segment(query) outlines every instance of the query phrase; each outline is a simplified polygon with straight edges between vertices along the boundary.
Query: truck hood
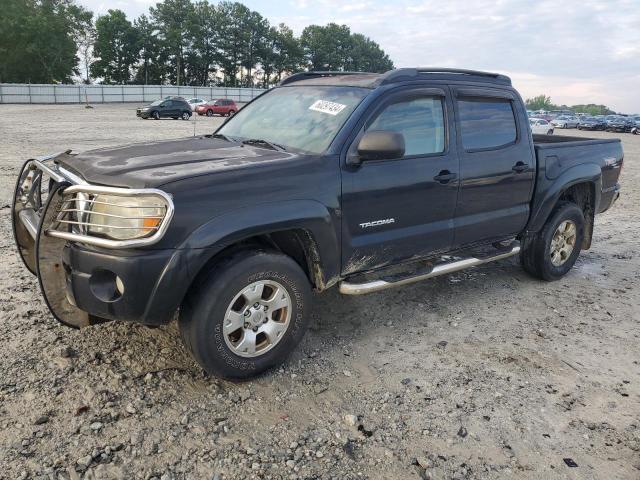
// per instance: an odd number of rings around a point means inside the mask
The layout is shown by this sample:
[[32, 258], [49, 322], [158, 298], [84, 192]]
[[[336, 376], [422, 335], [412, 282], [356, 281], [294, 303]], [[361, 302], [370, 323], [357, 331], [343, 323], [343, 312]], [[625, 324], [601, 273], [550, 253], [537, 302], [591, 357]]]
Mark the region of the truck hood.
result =
[[153, 188], [171, 182], [190, 177], [236, 169], [246, 168], [259, 163], [284, 161], [296, 159], [298, 154], [273, 150], [205, 136], [155, 142], [143, 143], [92, 150], [75, 155], [71, 154], [64, 154], [57, 158], [59, 162], [92, 184], [133, 188]]

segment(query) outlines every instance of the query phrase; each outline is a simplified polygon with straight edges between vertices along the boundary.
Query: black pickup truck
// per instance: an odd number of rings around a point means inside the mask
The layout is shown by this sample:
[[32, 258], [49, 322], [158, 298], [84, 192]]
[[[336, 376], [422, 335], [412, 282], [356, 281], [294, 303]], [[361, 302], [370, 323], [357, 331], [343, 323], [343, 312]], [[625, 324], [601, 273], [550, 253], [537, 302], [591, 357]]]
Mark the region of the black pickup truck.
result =
[[349, 295], [373, 292], [519, 254], [525, 271], [543, 280], [557, 280], [572, 268], [581, 249], [590, 248], [595, 215], [608, 209], [618, 197], [623, 155], [620, 140], [532, 135], [524, 104], [507, 76], [467, 70], [405, 68], [384, 73], [307, 72], [293, 75], [246, 106], [211, 135], [95, 150], [79, 154], [68, 151], [26, 162], [17, 182], [13, 206], [14, 233], [20, 254], [29, 270], [38, 276], [43, 295], [54, 317], [68, 326], [82, 327], [108, 320], [134, 321], [153, 326], [168, 323], [177, 313], [184, 344], [207, 372], [227, 378], [245, 379], [281, 362], [302, 338], [310, 318], [311, 293], [338, 285], [341, 293]]

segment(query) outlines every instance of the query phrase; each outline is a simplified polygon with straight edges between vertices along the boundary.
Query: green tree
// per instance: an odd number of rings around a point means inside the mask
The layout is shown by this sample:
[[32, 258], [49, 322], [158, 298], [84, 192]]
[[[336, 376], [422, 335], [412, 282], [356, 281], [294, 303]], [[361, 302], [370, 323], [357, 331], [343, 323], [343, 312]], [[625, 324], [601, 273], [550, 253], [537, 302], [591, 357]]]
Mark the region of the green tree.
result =
[[552, 110], [557, 108], [552, 102], [551, 97], [546, 95], [542, 94], [526, 100], [525, 102], [527, 110]]
[[378, 44], [361, 34], [352, 34], [348, 26], [331, 23], [325, 26], [312, 25], [305, 28], [302, 33], [300, 40], [307, 66], [310, 70], [343, 70], [362, 71], [383, 72], [393, 68], [393, 63]]
[[300, 69], [304, 62], [304, 51], [302, 46], [300, 40], [295, 37], [292, 30], [282, 22], [278, 27], [277, 34], [277, 41], [276, 43], [278, 55], [274, 64], [276, 75], [276, 81], [279, 82], [285, 72], [294, 72]]
[[219, 64], [223, 72], [225, 79], [225, 84], [232, 86], [238, 86], [238, 77], [241, 76], [241, 67], [243, 62], [246, 62], [246, 47], [250, 40], [250, 35], [249, 31], [251, 12], [247, 7], [240, 3], [236, 2], [223, 2], [218, 3], [218, 9], [221, 24], [220, 29], [221, 38]]
[[588, 104], [581, 104], [579, 105], [575, 105], [571, 107], [571, 110], [577, 113], [586, 113], [590, 115], [605, 115], [614, 114], [615, 112], [608, 107], [604, 105]]
[[193, 17], [194, 9], [194, 4], [189, 0], [165, 0], [150, 9], [150, 15], [158, 32], [158, 37], [161, 41], [161, 45], [166, 49], [168, 58], [173, 68], [173, 72], [170, 75], [171, 80], [178, 86], [184, 83], [185, 59], [185, 53], [190, 49], [189, 36], [189, 23]]
[[305, 28], [302, 33], [300, 41], [303, 48], [307, 65], [310, 70], [344, 70], [348, 62], [348, 54], [351, 44], [351, 35], [349, 27], [345, 25], [338, 25], [333, 22], [325, 26], [312, 25]]
[[130, 81], [132, 74], [132, 67], [136, 64], [140, 50], [138, 36], [138, 32], [127, 18], [124, 11], [117, 10], [108, 10], [107, 14], [96, 19], [96, 39], [93, 52], [96, 60], [91, 66], [91, 73], [96, 77], [102, 77], [104, 82], [108, 84], [125, 84]]
[[219, 41], [220, 41], [219, 30], [220, 23], [218, 13], [214, 5], [210, 4], [205, 0], [196, 3], [189, 19], [188, 28], [189, 43], [191, 47], [186, 56], [186, 83], [196, 85], [207, 85], [210, 80], [210, 74], [215, 71], [215, 64], [218, 57]]
[[345, 63], [345, 70], [356, 71], [361, 71], [381, 73], [385, 72], [393, 68], [393, 63], [376, 42], [361, 34], [356, 33], [351, 35], [349, 53]]
[[71, 82], [72, 76], [79, 74], [78, 67], [79, 59], [77, 55], [80, 35], [91, 23], [92, 14], [70, 0], [2, 0], [0, 8], [0, 81], [5, 82], [53, 83], [62, 82]]
[[138, 43], [137, 46], [139, 52], [139, 56], [134, 81], [137, 84], [163, 84], [167, 76], [167, 68], [168, 60], [166, 52], [156, 34], [155, 28], [147, 16], [142, 15], [134, 21], [134, 26]]

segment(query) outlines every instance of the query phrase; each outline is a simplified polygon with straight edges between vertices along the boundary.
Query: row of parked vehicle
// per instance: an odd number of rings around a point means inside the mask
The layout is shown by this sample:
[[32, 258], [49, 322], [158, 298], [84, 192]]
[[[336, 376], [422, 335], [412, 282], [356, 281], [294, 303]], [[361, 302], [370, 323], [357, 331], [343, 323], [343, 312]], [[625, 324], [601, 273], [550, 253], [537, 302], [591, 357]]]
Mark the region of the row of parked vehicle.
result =
[[552, 134], [555, 128], [563, 128], [561, 129], [576, 128], [579, 130], [598, 130], [603, 131], [640, 134], [640, 115], [632, 115], [628, 116], [618, 115], [603, 115], [591, 116], [584, 114], [578, 114], [574, 115], [533, 112], [528, 111], [533, 133]]
[[171, 118], [176, 119], [189, 120], [194, 112], [201, 116], [205, 115], [211, 117], [215, 115], [232, 117], [238, 110], [238, 106], [233, 100], [227, 99], [215, 99], [207, 101], [199, 98], [192, 98], [188, 99], [178, 96], [170, 96], [157, 100], [136, 110], [136, 115], [144, 119], [152, 118], [156, 120], [163, 118]]

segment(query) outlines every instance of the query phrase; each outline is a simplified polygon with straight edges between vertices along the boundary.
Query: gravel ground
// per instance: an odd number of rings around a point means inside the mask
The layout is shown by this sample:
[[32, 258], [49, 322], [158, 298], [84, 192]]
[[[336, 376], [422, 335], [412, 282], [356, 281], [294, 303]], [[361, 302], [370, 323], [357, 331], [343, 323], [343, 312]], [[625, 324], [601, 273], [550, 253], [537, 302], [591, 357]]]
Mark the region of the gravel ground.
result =
[[[70, 148], [80, 150], [137, 141], [177, 137], [212, 131], [221, 119], [145, 121], [136, 118], [131, 105], [65, 106], [0, 106], [0, 241], [0, 334], [3, 340], [0, 362], [0, 478], [95, 479], [443, 479], [509, 478], [640, 479], [640, 380], [639, 325], [640, 137], [621, 133], [627, 158], [622, 176], [623, 196], [611, 211], [597, 218], [593, 248], [582, 253], [573, 271], [557, 283], [543, 283], [527, 276], [514, 258], [404, 288], [360, 297], [342, 297], [334, 290], [315, 296], [313, 325], [300, 346], [283, 367], [248, 383], [234, 384], [205, 376], [180, 343], [175, 324], [156, 329], [123, 323], [109, 323], [75, 332], [56, 323], [42, 301], [35, 278], [27, 272], [16, 255], [11, 233], [9, 204], [16, 176], [23, 159]], [[581, 136], [608, 137], [613, 134], [573, 132]]]

